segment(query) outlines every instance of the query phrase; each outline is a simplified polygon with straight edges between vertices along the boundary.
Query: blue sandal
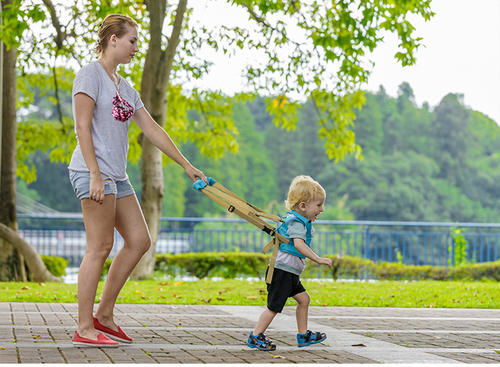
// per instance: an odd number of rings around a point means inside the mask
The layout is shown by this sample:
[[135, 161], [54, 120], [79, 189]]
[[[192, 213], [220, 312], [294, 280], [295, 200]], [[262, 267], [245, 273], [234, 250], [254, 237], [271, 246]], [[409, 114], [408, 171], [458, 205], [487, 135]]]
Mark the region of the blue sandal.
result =
[[256, 336], [251, 332], [248, 338], [247, 342], [247, 346], [251, 348], [257, 348], [258, 350], [265, 351], [274, 351], [276, 348], [276, 344], [275, 346], [269, 338], [268, 338], [262, 333]]
[[317, 332], [313, 332], [309, 330], [304, 334], [297, 334], [297, 337], [298, 347], [304, 347], [313, 344], [315, 344], [323, 342], [327, 337], [325, 333]]

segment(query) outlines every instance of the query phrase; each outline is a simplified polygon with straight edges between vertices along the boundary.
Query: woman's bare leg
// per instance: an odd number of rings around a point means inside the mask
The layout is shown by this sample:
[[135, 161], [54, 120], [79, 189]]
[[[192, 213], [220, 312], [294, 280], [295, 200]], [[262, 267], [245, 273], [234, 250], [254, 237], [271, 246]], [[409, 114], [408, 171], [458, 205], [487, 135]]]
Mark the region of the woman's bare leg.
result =
[[124, 246], [113, 260], [106, 281], [100, 304], [96, 313], [96, 317], [99, 321], [103, 325], [117, 331], [118, 329], [113, 319], [113, 312], [116, 301], [118, 295], [132, 271], [151, 244], [151, 240], [145, 220], [139, 204], [135, 195], [132, 195], [116, 200], [116, 211], [115, 226], [124, 239]]
[[113, 246], [114, 240], [115, 212], [115, 195], [105, 195], [104, 202], [100, 204], [90, 199], [83, 199], [81, 203], [87, 242], [86, 251], [81, 263], [78, 278], [78, 332], [80, 336], [96, 340], [97, 334], [93, 326], [93, 308], [98, 284], [102, 271], [104, 263], [110, 252]]

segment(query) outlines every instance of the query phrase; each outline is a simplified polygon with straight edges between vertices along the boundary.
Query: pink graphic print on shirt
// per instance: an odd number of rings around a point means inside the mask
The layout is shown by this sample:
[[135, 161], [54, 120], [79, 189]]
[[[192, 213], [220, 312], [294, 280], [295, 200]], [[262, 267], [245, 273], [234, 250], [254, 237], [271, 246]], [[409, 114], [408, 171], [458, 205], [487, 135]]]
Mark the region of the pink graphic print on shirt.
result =
[[126, 122], [127, 120], [131, 118], [134, 113], [134, 108], [124, 99], [120, 96], [118, 91], [112, 101], [113, 105], [112, 112], [114, 118], [122, 122]]

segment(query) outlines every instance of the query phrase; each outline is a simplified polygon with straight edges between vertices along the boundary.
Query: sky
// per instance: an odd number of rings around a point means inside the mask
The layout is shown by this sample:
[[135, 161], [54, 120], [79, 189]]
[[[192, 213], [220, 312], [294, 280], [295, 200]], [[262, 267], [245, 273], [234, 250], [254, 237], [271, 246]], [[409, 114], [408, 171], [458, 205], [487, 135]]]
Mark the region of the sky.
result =
[[383, 84], [389, 94], [395, 95], [399, 84], [403, 81], [408, 81], [414, 90], [417, 102], [427, 101], [433, 106], [439, 103], [443, 96], [451, 92], [464, 94], [464, 101], [469, 107], [482, 112], [500, 124], [500, 0], [433, 0], [432, 8], [436, 15], [430, 22], [415, 22], [417, 31], [424, 39], [425, 46], [416, 53], [417, 61], [414, 66], [403, 68], [389, 57], [396, 48], [395, 39], [388, 39], [374, 54], [375, 66], [368, 84], [368, 90], [377, 90], [379, 85]]
[[[436, 106], [447, 93], [460, 93], [464, 95], [464, 103], [469, 107], [484, 113], [500, 124], [500, 0], [433, 0], [431, 7], [436, 14], [430, 21], [414, 20], [417, 35], [423, 37], [424, 46], [416, 52], [417, 61], [415, 65], [403, 68], [396, 61], [393, 56], [397, 49], [396, 37], [389, 35], [374, 52], [371, 58], [375, 63], [370, 79], [364, 89], [376, 92], [381, 84], [389, 94], [395, 96], [399, 85], [405, 81], [409, 82], [413, 89], [417, 103], [427, 102], [432, 106]], [[246, 51], [239, 56], [230, 58], [212, 53], [206, 54], [214, 63], [209, 74], [195, 85], [212, 89], [220, 89], [229, 95], [246, 89], [245, 80], [242, 76], [243, 67], [254, 56]], [[244, 11], [232, 8], [220, 1], [219, 4], [211, 1], [206, 7], [198, 7], [193, 16], [203, 18], [204, 23], [213, 19], [224, 19], [227, 24], [248, 24], [246, 15]]]

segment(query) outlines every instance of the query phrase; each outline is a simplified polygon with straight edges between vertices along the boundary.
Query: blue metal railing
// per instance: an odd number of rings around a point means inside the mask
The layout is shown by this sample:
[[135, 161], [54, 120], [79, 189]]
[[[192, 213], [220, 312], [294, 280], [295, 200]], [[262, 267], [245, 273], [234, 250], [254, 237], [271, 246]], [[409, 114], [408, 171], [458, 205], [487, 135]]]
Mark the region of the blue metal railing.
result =
[[[492, 223], [458, 223], [412, 222], [350, 221], [332, 221], [320, 220], [315, 223], [315, 232], [313, 248], [319, 254], [337, 254], [361, 257], [377, 261], [387, 261], [418, 265], [448, 265], [453, 259], [454, 244], [450, 233], [453, 228], [461, 228], [468, 245], [468, 260], [476, 262], [494, 261], [498, 259], [500, 247], [500, 224]], [[269, 240], [269, 236], [241, 219], [194, 218], [161, 218], [161, 229], [156, 246], [157, 253], [243, 251], [258, 252]], [[70, 266], [78, 266], [84, 253], [86, 242], [82, 218], [81, 214], [58, 214], [54, 215], [32, 216], [18, 215], [20, 234], [41, 254], [62, 256], [70, 260]], [[123, 245], [123, 238], [115, 231], [115, 245], [110, 256], [115, 255]]]

